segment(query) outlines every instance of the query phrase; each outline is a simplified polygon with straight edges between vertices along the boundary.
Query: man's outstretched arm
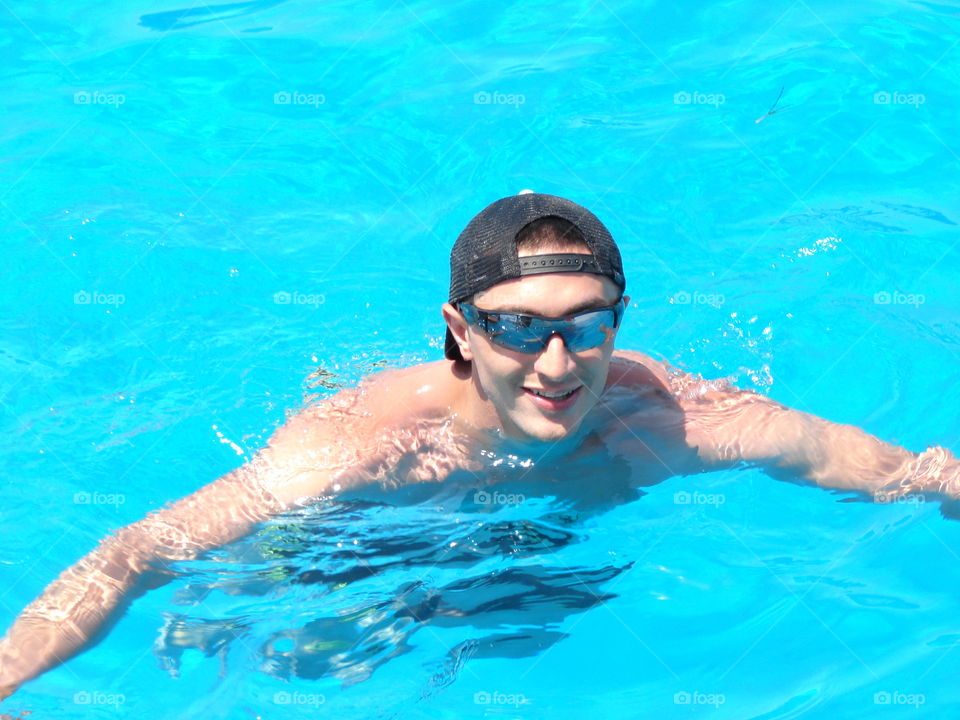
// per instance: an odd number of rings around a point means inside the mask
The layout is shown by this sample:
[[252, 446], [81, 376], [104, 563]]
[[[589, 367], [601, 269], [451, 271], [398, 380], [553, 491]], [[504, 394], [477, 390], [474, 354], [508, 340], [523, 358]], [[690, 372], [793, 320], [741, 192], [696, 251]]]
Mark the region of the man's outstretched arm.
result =
[[163, 572], [168, 562], [187, 559], [246, 535], [257, 523], [307, 500], [339, 489], [375, 455], [368, 446], [370, 417], [355, 411], [356, 394], [347, 392], [331, 403], [338, 412], [305, 411], [280, 428], [254, 460], [168, 507], [123, 528], [101, 542], [97, 548], [61, 574], [20, 614], [0, 643], [0, 700], [13, 692], [18, 686], [63, 662], [83, 649], [121, 604], [126, 594], [150, 571]]
[[[773, 474], [807, 479], [825, 488], [862, 491], [881, 503], [912, 492], [960, 498], [960, 461], [944, 448], [932, 447], [921, 453], [915, 453], [881, 440], [854, 426], [835, 423], [813, 415], [786, 407], [762, 395], [722, 384], [704, 391], [688, 392], [693, 384], [682, 379], [674, 381], [688, 388], [679, 394], [686, 418], [687, 441], [708, 466], [740, 462], [755, 463]], [[701, 387], [713, 385], [701, 382]]]
[[190, 558], [202, 551], [230, 541], [245, 534], [250, 527], [281, 508], [278, 501], [257, 489], [255, 484], [245, 479], [242, 469], [225, 476], [172, 506], [121, 529], [101, 542], [98, 547], [61, 574], [17, 618], [0, 644], [0, 697], [5, 697], [26, 681], [65, 661], [83, 648], [144, 574], [154, 569], [162, 571], [166, 562]]

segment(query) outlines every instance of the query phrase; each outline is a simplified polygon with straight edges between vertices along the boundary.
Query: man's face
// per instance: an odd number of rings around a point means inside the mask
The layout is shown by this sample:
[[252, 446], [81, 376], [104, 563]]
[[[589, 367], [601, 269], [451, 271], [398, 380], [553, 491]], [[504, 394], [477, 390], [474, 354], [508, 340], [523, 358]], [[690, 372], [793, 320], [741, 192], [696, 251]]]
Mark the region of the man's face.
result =
[[[559, 335], [552, 335], [544, 349], [535, 354], [526, 354], [493, 344], [481, 328], [467, 324], [465, 340], [469, 347], [465, 359], [472, 360], [473, 380], [487, 411], [494, 412], [506, 435], [513, 438], [555, 441], [576, 430], [585, 415], [596, 403], [605, 385], [613, 348], [612, 332], [604, 345], [578, 352], [570, 352]], [[561, 318], [587, 310], [613, 305], [620, 298], [620, 290], [607, 277], [585, 273], [554, 273], [530, 276], [505, 281], [477, 295], [472, 304], [481, 310], [519, 313], [551, 318]]]

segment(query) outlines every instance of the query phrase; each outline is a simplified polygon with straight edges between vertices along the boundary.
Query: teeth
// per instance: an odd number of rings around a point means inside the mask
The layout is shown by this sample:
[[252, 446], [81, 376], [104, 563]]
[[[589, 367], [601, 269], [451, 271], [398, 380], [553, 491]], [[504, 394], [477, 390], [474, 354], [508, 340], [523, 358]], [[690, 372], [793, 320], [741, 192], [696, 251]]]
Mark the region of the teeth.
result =
[[556, 393], [547, 393], [535, 390], [530, 390], [535, 394], [539, 395], [539, 396], [551, 399], [556, 399], [566, 397], [572, 394], [573, 390], [564, 392]]

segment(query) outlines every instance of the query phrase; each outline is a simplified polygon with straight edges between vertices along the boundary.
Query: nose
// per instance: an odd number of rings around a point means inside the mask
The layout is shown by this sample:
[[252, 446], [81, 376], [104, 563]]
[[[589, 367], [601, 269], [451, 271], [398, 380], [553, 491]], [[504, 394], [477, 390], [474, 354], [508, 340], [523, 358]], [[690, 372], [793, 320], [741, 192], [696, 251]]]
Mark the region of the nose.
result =
[[551, 380], [559, 381], [564, 379], [575, 370], [574, 359], [564, 343], [563, 339], [558, 333], [549, 338], [545, 347], [539, 354], [534, 365], [534, 370], [542, 376]]

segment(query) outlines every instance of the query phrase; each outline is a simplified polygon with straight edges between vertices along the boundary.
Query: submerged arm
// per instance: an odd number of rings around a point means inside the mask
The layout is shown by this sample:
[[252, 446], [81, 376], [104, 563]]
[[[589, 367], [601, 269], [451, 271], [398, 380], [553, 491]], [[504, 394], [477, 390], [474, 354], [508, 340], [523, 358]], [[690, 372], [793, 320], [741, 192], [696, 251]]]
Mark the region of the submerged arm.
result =
[[[372, 453], [364, 445], [369, 436], [361, 413], [339, 412], [336, 421], [321, 419], [308, 410], [281, 427], [254, 460], [174, 504], [119, 530], [52, 582], [36, 600], [26, 607], [0, 642], [0, 700], [24, 682], [67, 660], [85, 647], [122, 604], [128, 593], [147, 575], [153, 572], [166, 573], [169, 562], [194, 558], [202, 552], [227, 543], [250, 532], [253, 526], [276, 514], [316, 496], [341, 489], [339, 483], [350, 483], [357, 469], [363, 467]], [[354, 405], [357, 398], [342, 392], [341, 404]]]
[[246, 533], [251, 526], [279, 508], [276, 500], [259, 491], [239, 471], [229, 474], [168, 508], [121, 529], [101, 542], [98, 547], [64, 572], [46, 588], [42, 594], [22, 611], [0, 644], [0, 698], [8, 695], [20, 684], [65, 661], [82, 649], [121, 604], [126, 594], [151, 570], [162, 571], [167, 562], [190, 558], [202, 551], [230, 541]]
[[946, 449], [934, 446], [918, 454], [883, 441], [854, 426], [835, 423], [782, 405], [762, 395], [723, 384], [700, 383], [699, 391], [687, 380], [688, 387], [681, 401], [686, 415], [687, 440], [708, 466], [746, 462], [755, 464], [774, 474], [806, 479], [826, 488], [864, 491], [881, 503], [912, 492], [960, 497], [960, 462]]

